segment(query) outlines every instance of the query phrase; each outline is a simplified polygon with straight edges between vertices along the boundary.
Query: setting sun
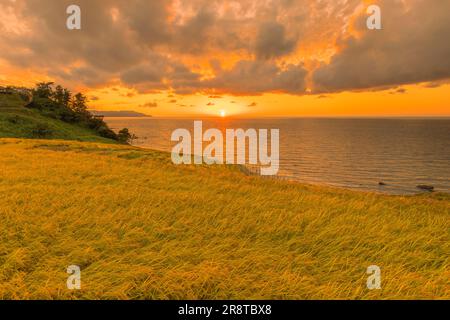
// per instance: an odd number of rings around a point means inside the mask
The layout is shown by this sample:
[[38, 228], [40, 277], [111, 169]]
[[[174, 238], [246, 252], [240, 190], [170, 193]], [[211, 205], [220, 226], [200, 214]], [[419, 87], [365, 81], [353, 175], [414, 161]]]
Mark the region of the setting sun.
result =
[[221, 117], [225, 117], [226, 115], [226, 111], [224, 110], [220, 110], [220, 115]]

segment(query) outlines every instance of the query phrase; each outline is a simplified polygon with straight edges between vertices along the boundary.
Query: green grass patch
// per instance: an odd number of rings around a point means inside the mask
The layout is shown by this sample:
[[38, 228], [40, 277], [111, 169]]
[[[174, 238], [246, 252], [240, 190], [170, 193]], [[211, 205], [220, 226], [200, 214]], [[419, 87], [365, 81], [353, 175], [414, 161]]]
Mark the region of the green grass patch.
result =
[[112, 143], [116, 143], [115, 141], [101, 137], [94, 131], [88, 128], [64, 122], [42, 114], [38, 110], [25, 108], [26, 101], [17, 94], [0, 94], [0, 138], [17, 138], [40, 139], [50, 139], [73, 140], [92, 142]]

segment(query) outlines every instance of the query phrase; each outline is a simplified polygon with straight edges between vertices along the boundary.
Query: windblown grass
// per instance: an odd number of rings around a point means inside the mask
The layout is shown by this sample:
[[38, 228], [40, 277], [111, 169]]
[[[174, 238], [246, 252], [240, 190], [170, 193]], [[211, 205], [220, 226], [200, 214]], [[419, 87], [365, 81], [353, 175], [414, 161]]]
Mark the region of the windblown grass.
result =
[[[305, 185], [244, 175], [234, 167], [174, 166], [167, 154], [116, 145], [60, 141], [1, 139], [0, 144], [0, 298], [7, 299], [250, 299], [410, 299], [414, 298], [449, 299], [450, 201], [449, 195], [437, 194], [404, 197], [381, 195]], [[66, 288], [66, 267], [73, 264], [81, 266], [82, 291], [71, 291]], [[382, 269], [382, 289], [369, 291], [366, 287], [366, 268], [374, 263]]]

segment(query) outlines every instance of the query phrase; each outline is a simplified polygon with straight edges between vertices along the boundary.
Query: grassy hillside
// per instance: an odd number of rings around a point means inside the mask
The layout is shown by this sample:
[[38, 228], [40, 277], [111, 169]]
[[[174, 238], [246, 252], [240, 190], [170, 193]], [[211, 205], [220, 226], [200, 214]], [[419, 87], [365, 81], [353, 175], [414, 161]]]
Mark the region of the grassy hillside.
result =
[[110, 143], [115, 143], [115, 141], [105, 138], [99, 136], [95, 131], [85, 127], [74, 124], [67, 123], [43, 114], [38, 110], [24, 107], [28, 103], [27, 99], [22, 97], [18, 93], [13, 94], [0, 94], [0, 137], [41, 138], [60, 139], [86, 141]]
[[[430, 298], [449, 299], [450, 203], [449, 195], [433, 194], [406, 197], [381, 195], [305, 185], [244, 175], [236, 167], [216, 166], [174, 166], [168, 154], [118, 145], [61, 141], [0, 139], [0, 293], [0, 298], [167, 299], [261, 299], [333, 299], [342, 298], [359, 299]], [[371, 291], [366, 288], [366, 268], [373, 264], [381, 266], [383, 289]], [[68, 291], [66, 267], [73, 264], [81, 266], [82, 291]]]

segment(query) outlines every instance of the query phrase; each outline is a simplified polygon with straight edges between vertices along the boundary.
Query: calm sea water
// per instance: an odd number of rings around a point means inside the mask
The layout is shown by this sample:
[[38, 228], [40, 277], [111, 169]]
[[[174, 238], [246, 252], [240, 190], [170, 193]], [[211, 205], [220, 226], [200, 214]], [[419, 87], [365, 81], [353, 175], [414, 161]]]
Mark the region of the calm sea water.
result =
[[[308, 183], [338, 186], [355, 189], [375, 191], [394, 194], [410, 194], [420, 192], [416, 185], [425, 184], [434, 186], [435, 190], [450, 193], [450, 119], [297, 119], [213, 119], [203, 120], [203, 129], [216, 128], [221, 130], [243, 128], [267, 129], [276, 128], [280, 130], [280, 176]], [[170, 151], [175, 143], [170, 141], [171, 132], [178, 128], [187, 128], [193, 133], [193, 119], [123, 118], [107, 118], [106, 121], [115, 129], [127, 127], [140, 138], [134, 143], [138, 146], [166, 151]], [[379, 186], [379, 182], [384, 182], [386, 186]]]

